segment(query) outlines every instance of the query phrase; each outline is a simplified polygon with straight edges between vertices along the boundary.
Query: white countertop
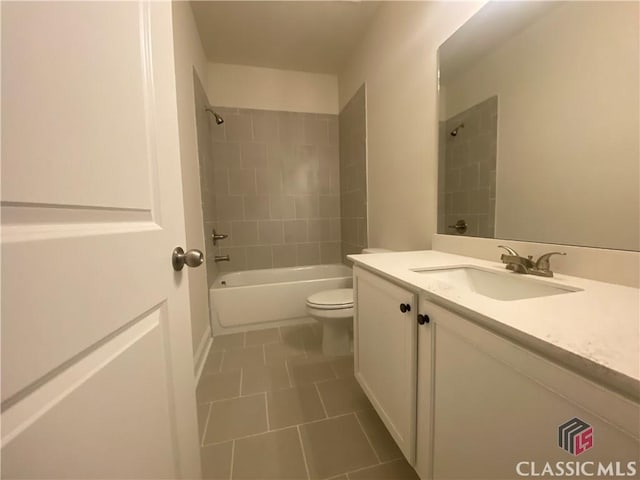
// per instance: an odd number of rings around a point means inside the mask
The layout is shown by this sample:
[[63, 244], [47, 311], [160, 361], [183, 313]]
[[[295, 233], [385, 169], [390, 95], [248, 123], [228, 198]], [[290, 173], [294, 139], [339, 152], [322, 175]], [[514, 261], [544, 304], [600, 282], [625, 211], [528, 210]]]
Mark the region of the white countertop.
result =
[[[348, 256], [357, 265], [380, 274], [425, 296], [432, 301], [462, 314], [468, 318], [515, 340], [591, 378], [638, 400], [640, 396], [640, 289], [559, 274], [551, 278], [527, 276], [545, 282], [578, 288], [582, 291], [542, 297], [504, 301], [493, 299], [468, 290], [456, 288], [410, 269], [461, 266], [475, 266], [505, 273], [505, 264], [430, 250], [422, 251], [353, 255]], [[521, 275], [513, 272], [506, 272], [510, 275]]]

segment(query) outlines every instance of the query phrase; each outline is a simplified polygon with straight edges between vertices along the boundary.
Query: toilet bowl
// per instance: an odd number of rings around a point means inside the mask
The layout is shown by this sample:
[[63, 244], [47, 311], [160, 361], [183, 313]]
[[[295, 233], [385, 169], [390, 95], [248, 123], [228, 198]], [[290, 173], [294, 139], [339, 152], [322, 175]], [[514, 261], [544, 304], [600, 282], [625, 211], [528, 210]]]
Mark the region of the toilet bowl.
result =
[[306, 303], [308, 314], [322, 324], [322, 348], [323, 354], [332, 356], [349, 354], [352, 348], [353, 306], [353, 288], [343, 288], [318, 292], [308, 297]]
[[[313, 294], [307, 298], [306, 303], [307, 311], [310, 316], [322, 324], [322, 348], [323, 354], [329, 356], [346, 355], [352, 351], [353, 341], [353, 288], [344, 288], [323, 291]], [[366, 248], [361, 253], [375, 253], [390, 252], [386, 249]]]

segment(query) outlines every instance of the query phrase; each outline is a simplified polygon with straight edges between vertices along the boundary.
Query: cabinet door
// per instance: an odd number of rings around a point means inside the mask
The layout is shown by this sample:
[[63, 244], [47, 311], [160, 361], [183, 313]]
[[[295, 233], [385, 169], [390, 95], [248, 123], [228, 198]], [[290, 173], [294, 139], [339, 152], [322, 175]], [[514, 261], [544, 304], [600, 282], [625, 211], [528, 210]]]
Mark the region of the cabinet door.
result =
[[[416, 385], [416, 312], [417, 308], [416, 295], [375, 275], [356, 267], [354, 271], [355, 279], [355, 310], [354, 325], [355, 375], [369, 399], [409, 462], [414, 463], [415, 455], [415, 433], [416, 419], [415, 415]], [[402, 312], [400, 305], [409, 306], [410, 310]]]
[[[423, 303], [424, 314], [429, 310], [434, 346], [434, 369], [433, 479], [470, 479], [517, 478], [521, 475], [540, 476], [548, 464], [557, 477], [560, 468], [584, 468], [576, 476], [581, 478], [593, 475], [601, 463], [610, 478], [616, 471], [634, 474], [628, 470], [628, 462], [637, 461], [639, 413], [638, 404], [606, 389], [440, 307]], [[575, 419], [572, 427], [563, 427]]]

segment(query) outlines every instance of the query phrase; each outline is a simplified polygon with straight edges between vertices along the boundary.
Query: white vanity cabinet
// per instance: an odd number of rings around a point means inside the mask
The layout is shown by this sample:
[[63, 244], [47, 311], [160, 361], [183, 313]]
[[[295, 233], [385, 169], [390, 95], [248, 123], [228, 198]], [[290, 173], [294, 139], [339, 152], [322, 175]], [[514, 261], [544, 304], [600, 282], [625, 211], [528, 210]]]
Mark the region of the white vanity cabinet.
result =
[[416, 404], [416, 367], [417, 295], [361, 268], [354, 267], [354, 298], [355, 302], [354, 329], [354, 348], [355, 376], [379, 415], [409, 462], [413, 463], [415, 458]]
[[[419, 313], [429, 317], [429, 322], [419, 326], [417, 471], [423, 479], [472, 479], [519, 478], [518, 469], [529, 476], [539, 476], [548, 461], [558, 477], [557, 462], [580, 462], [586, 470], [577, 476], [582, 478], [597, 470], [599, 461], [605, 467], [629, 474], [628, 461], [638, 460], [640, 449], [638, 441], [640, 420], [638, 404], [574, 373], [425, 299], [421, 299]], [[573, 440], [575, 450], [585, 449], [576, 456], [560, 448], [560, 426], [575, 418], [587, 425], [564, 429], [568, 436], [563, 440], [566, 446]]]

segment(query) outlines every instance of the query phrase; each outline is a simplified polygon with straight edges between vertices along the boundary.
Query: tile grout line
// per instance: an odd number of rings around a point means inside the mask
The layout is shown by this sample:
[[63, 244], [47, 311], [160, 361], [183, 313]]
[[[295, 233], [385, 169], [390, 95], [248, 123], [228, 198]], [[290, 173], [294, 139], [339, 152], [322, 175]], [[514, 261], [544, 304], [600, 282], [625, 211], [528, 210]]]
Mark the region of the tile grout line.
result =
[[352, 470], [344, 473], [347, 477], [349, 479], [351, 478], [351, 474], [357, 473], [371, 468], [378, 467], [382, 465], [385, 465], [393, 463], [399, 461], [404, 460], [404, 457], [400, 457], [398, 458], [382, 462], [376, 465], [371, 465]]
[[207, 417], [206, 417], [204, 426], [203, 431], [201, 435], [201, 439], [200, 446], [204, 446], [204, 443], [208, 427], [211, 414], [212, 407], [212, 403], [210, 401], [208, 404]]
[[325, 417], [325, 418], [329, 418], [327, 410], [325, 404], [318, 386], [316, 382], [313, 383], [313, 384], [316, 391], [320, 400], [320, 402], [322, 406]]
[[202, 446], [207, 447], [217, 445], [219, 445], [230, 442], [234, 442], [251, 438], [266, 434], [278, 432], [289, 429], [294, 428], [298, 425], [289, 425], [289, 426], [278, 428], [268, 431], [267, 430], [247, 435], [240, 437], [234, 438], [230, 438], [223, 440], [215, 442], [208, 443]]
[[267, 427], [267, 431], [271, 431], [270, 423], [269, 419], [268, 402], [268, 396], [266, 391], [264, 392], [265, 406], [266, 421]]
[[222, 369], [223, 363], [225, 359], [226, 354], [225, 356], [226, 351], [224, 350], [222, 350], [221, 353], [221, 358], [217, 373], [222, 373]]
[[241, 440], [254, 437], [268, 433], [276, 432], [304, 425], [314, 424], [328, 420], [333, 420], [339, 418], [345, 417], [354, 413], [354, 412], [347, 413], [336, 415], [331, 417], [314, 420], [298, 424], [290, 425], [266, 431], [259, 432], [235, 438], [230, 438], [223, 440], [215, 442], [208, 443], [203, 445], [204, 447], [213, 445], [217, 445], [231, 441]]
[[[209, 402], [204, 402], [207, 403], [211, 403], [211, 404], [230, 401], [230, 400], [234, 400], [242, 398], [247, 398], [262, 395], [263, 392], [257, 392], [252, 394], [233, 396], [235, 397], [227, 397], [214, 400], [210, 400]], [[201, 405], [204, 403], [200, 404]]]
[[289, 360], [285, 359], [284, 364], [288, 380], [289, 384], [289, 388], [293, 388], [293, 384], [291, 376], [289, 370], [288, 361]]
[[301, 435], [300, 427], [299, 424], [296, 428], [298, 434], [298, 438], [300, 443], [303, 459], [307, 476], [307, 479], [310, 479], [310, 474], [305, 450]]
[[241, 368], [240, 371], [240, 378], [239, 387], [238, 398], [241, 397], [242, 397], [242, 388], [243, 382], [244, 368]]
[[235, 447], [236, 439], [232, 440], [232, 447], [230, 459], [230, 467], [229, 480], [232, 480], [233, 478], [234, 457], [235, 455]]
[[353, 412], [357, 422], [361, 429], [369, 445], [374, 453], [375, 456], [378, 462], [378, 465], [382, 463], [380, 458], [373, 444], [361, 422], [356, 412]]

